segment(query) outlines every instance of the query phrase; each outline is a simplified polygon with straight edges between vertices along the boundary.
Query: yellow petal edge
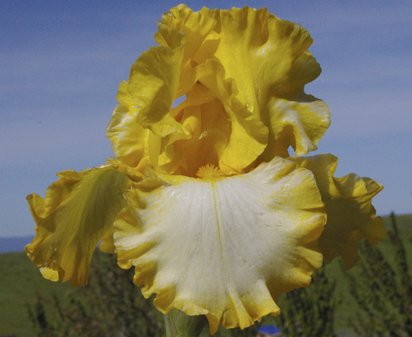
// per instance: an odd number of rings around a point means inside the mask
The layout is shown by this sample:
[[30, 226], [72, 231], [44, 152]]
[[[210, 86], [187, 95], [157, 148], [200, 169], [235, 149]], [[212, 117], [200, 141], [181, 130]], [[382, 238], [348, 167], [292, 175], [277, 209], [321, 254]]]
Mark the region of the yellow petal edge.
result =
[[225, 328], [247, 327], [268, 314], [277, 314], [279, 309], [275, 301], [281, 294], [295, 288], [309, 285], [313, 271], [322, 265], [322, 255], [317, 251], [316, 242], [323, 229], [326, 219], [320, 195], [312, 174], [309, 170], [297, 168], [294, 162], [279, 157], [246, 174], [230, 177], [218, 177], [209, 181], [188, 178], [175, 184], [166, 183], [160, 180], [141, 182], [127, 193], [129, 208], [124, 210], [115, 224], [114, 239], [120, 265], [125, 268], [135, 266], [135, 283], [140, 287], [145, 298], [155, 294], [154, 305], [165, 314], [174, 307], [189, 315], [206, 315], [213, 334], [221, 323]]

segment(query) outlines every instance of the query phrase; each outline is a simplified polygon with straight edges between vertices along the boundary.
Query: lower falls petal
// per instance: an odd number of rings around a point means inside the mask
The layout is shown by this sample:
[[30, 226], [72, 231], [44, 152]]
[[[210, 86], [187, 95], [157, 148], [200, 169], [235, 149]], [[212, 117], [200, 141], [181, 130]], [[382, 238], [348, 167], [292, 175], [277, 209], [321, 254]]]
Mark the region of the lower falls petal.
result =
[[316, 242], [323, 229], [326, 219], [321, 198], [312, 173], [308, 170], [298, 167], [290, 160], [277, 158], [246, 174], [207, 180], [185, 178], [173, 183], [164, 182], [146, 187], [141, 183], [125, 195], [130, 206], [115, 223], [114, 238], [120, 266], [126, 267], [135, 266], [135, 283], [142, 287], [143, 294], [147, 297], [156, 294], [154, 302], [157, 308], [165, 313], [175, 307], [190, 315], [207, 315], [211, 331], [215, 332], [220, 324], [227, 328], [238, 327], [245, 328], [269, 313], [278, 313], [279, 309], [275, 301], [281, 293], [310, 284], [312, 272], [322, 264], [322, 256], [316, 249]]

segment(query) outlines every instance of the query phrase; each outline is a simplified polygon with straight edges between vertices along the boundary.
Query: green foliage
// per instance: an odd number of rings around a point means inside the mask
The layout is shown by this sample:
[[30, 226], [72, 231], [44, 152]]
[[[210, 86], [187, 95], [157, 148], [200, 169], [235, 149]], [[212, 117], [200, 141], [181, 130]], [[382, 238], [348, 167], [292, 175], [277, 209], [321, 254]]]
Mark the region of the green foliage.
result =
[[280, 299], [281, 314], [277, 320], [277, 325], [281, 328], [283, 336], [292, 337], [335, 337], [334, 326], [334, 319], [336, 302], [334, 294], [336, 284], [327, 275], [324, 267], [316, 273], [313, 278], [312, 284], [308, 288], [297, 289], [286, 294]]
[[374, 247], [365, 242], [361, 248], [361, 260], [356, 274], [348, 274], [350, 293], [358, 304], [359, 310], [349, 323], [358, 334], [363, 337], [375, 337], [379, 336], [404, 337], [412, 336], [412, 283], [411, 270], [408, 264], [406, 246], [398, 227], [397, 221], [394, 214], [391, 214], [391, 229], [388, 234], [388, 246]]
[[150, 302], [143, 299], [140, 292], [132, 282], [132, 271], [124, 271], [116, 266], [113, 257], [97, 253], [90, 276], [89, 285], [85, 288], [77, 288], [70, 293], [68, 299], [65, 304], [56, 296], [46, 299], [39, 297], [36, 304], [31, 309], [30, 316], [34, 324], [38, 337], [144, 337], [161, 336], [163, 332], [163, 322], [161, 316], [157, 311], [153, 310]]
[[64, 294], [70, 287], [68, 284], [55, 283], [42, 279], [37, 267], [30, 261], [24, 253], [8, 253], [0, 255], [0, 336], [10, 336], [33, 337], [32, 326], [28, 314], [26, 304], [35, 305], [37, 293], [47, 297], [52, 293]]

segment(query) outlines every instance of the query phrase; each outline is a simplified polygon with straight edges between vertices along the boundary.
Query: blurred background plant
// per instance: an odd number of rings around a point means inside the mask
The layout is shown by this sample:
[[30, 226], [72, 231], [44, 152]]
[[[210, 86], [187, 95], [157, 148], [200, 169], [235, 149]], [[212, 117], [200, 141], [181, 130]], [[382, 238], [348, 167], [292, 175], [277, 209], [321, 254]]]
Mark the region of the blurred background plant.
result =
[[397, 222], [396, 216], [392, 213], [390, 217], [390, 229], [388, 233], [388, 240], [378, 247], [373, 247], [366, 242], [361, 245], [361, 260], [357, 267], [356, 273], [347, 273], [349, 284], [350, 293], [358, 305], [359, 310], [348, 323], [360, 337], [379, 337], [383, 336], [400, 337], [412, 337], [412, 276], [408, 256], [407, 247], [410, 243], [410, 238], [404, 239]]
[[84, 288], [75, 288], [67, 294], [67, 298], [62, 300], [61, 297], [53, 296], [49, 298], [38, 297], [36, 303], [29, 308], [30, 316], [35, 328], [38, 337], [124, 337], [161, 336], [163, 332], [163, 326], [162, 315], [152, 308], [151, 302], [144, 300], [139, 290], [133, 283], [132, 278], [133, 272], [121, 270], [117, 267], [113, 256], [99, 253], [94, 258], [88, 286]]
[[313, 280], [311, 286], [306, 288], [297, 289], [286, 294], [280, 299], [281, 315], [276, 319], [277, 325], [281, 328], [283, 336], [294, 337], [300, 337], [305, 336], [312, 337], [333, 337], [338, 336], [335, 334], [334, 323], [335, 309], [339, 303], [334, 294], [336, 286], [336, 282], [326, 275], [325, 266], [313, 276]]

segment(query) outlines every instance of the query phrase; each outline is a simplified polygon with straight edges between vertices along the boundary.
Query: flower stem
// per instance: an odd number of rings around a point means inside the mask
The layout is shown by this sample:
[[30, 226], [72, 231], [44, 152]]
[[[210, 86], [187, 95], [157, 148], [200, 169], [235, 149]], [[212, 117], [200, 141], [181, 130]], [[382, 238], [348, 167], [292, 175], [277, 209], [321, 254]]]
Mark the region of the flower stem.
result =
[[189, 316], [177, 310], [173, 310], [166, 315], [164, 315], [164, 319], [166, 331], [166, 337], [199, 337], [203, 329], [206, 325], [207, 321], [203, 316]]

